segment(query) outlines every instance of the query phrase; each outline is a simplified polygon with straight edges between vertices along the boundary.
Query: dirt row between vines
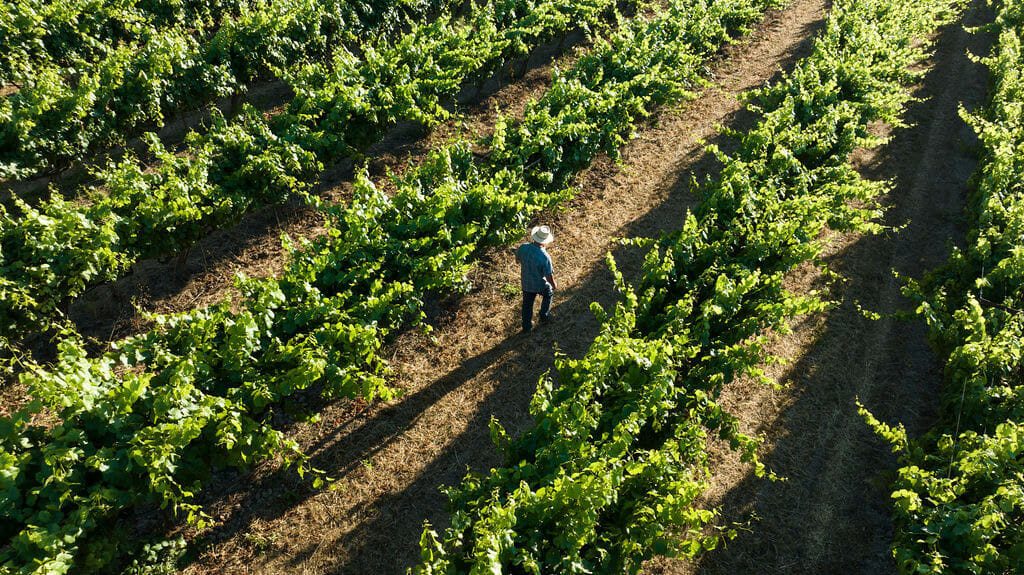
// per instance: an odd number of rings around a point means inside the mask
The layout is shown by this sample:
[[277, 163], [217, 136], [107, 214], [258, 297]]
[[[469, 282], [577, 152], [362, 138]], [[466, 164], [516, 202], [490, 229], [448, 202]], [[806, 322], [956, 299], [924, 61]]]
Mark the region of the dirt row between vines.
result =
[[642, 251], [619, 249], [616, 238], [654, 235], [677, 228], [694, 199], [690, 191], [691, 178], [701, 179], [717, 170], [717, 163], [703, 152], [704, 139], [731, 149], [731, 141], [719, 141], [716, 127], [723, 124], [739, 130], [749, 126], [753, 117], [743, 110], [736, 96], [773, 78], [809, 52], [812, 38], [822, 25], [823, 3], [819, 0], [799, 0], [784, 11], [772, 13], [748, 41], [733, 47], [712, 70], [715, 84], [692, 103], [657, 114], [657, 123], [643, 127], [625, 151], [623, 167], [601, 160], [579, 178], [581, 194], [562, 211], [538, 219], [553, 226], [557, 238], [551, 249], [560, 286], [554, 300], [555, 324], [536, 329], [531, 337], [518, 336], [518, 270], [508, 249], [493, 250], [472, 274], [473, 292], [441, 303], [435, 311], [434, 341], [412, 332], [388, 348], [396, 371], [395, 384], [407, 393], [386, 405], [341, 401], [323, 410], [320, 423], [301, 427], [296, 435], [314, 457], [314, 464], [338, 479], [335, 491], [314, 491], [287, 475], [268, 473], [265, 467], [248, 474], [223, 476], [211, 493], [218, 494], [208, 507], [219, 525], [204, 536], [207, 546], [185, 573], [403, 573], [418, 561], [418, 541], [424, 519], [441, 529], [448, 521], [441, 486], [457, 484], [469, 469], [483, 471], [501, 463], [487, 433], [490, 417], [497, 417], [512, 434], [523, 430], [532, 422], [527, 408], [539, 378], [551, 367], [556, 354], [581, 357], [596, 335], [598, 324], [589, 310], [590, 301], [612, 306], [616, 298], [603, 256], [614, 251], [627, 278], [638, 270]]

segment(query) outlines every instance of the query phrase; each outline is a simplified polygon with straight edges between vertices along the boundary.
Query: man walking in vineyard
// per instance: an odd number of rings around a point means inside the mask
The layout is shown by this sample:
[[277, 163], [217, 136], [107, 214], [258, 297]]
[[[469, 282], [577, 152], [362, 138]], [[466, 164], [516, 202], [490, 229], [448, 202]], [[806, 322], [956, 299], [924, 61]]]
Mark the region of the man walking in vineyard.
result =
[[551, 320], [550, 306], [553, 292], [557, 285], [554, 279], [551, 259], [544, 247], [553, 241], [553, 236], [548, 226], [539, 226], [532, 228], [530, 236], [531, 241], [523, 244], [516, 250], [515, 255], [517, 261], [521, 266], [521, 280], [523, 293], [522, 312], [522, 333], [528, 333], [532, 328], [533, 307], [537, 294], [542, 297], [541, 306], [539, 315], [541, 323], [545, 323]]

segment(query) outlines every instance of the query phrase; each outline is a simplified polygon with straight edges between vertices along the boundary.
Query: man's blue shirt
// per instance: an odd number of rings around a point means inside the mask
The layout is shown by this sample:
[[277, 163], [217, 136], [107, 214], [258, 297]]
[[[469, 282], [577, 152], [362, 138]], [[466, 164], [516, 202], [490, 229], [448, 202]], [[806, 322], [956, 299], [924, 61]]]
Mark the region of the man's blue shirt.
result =
[[551, 258], [544, 248], [533, 243], [525, 243], [518, 248], [516, 252], [521, 264], [522, 291], [529, 293], [544, 293], [551, 287], [544, 278], [553, 274]]

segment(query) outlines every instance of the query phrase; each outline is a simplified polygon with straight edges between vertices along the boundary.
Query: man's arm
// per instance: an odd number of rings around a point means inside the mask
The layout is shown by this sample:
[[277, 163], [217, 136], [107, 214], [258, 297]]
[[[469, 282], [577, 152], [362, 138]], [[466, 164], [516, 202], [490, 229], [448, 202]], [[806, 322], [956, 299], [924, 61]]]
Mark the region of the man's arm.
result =
[[544, 278], [552, 287], [552, 289], [557, 289], [557, 285], [551, 273]]

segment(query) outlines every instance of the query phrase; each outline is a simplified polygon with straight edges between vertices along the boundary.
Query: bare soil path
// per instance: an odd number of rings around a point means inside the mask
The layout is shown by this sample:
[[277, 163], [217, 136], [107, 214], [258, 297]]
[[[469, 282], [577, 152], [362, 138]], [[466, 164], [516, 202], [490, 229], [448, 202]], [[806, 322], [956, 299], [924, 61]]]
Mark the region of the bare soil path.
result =
[[321, 423], [302, 427], [299, 440], [315, 455], [314, 464], [338, 479], [338, 490], [316, 493], [291, 479], [258, 472], [241, 476], [225, 476], [213, 492], [221, 495], [208, 505], [219, 525], [206, 537], [210, 544], [186, 573], [403, 573], [418, 560], [418, 541], [424, 519], [441, 529], [447, 522], [442, 486], [456, 484], [468, 469], [484, 470], [500, 463], [488, 435], [488, 421], [494, 415], [514, 434], [530, 425], [528, 405], [539, 378], [550, 368], [556, 353], [580, 357], [592, 342], [598, 326], [588, 308], [591, 301], [612, 305], [616, 297], [603, 257], [613, 251], [627, 277], [638, 268], [641, 251], [619, 249], [616, 238], [653, 235], [678, 227], [693, 198], [688, 184], [718, 169], [714, 160], [703, 153], [703, 140], [716, 141], [718, 124], [740, 129], [750, 126], [751, 116], [743, 111], [736, 95], [764, 83], [808, 53], [811, 39], [822, 24], [822, 0], [797, 0], [786, 10], [772, 14], [751, 38], [732, 49], [713, 69], [715, 84], [689, 105], [659, 113], [657, 125], [645, 127], [626, 150], [623, 169], [607, 161], [597, 163], [580, 178], [581, 195], [563, 212], [541, 218], [554, 226], [556, 241], [551, 249], [560, 286], [555, 298], [556, 324], [537, 329], [529, 339], [518, 336], [518, 272], [509, 250], [494, 250], [474, 273], [474, 292], [437, 305], [435, 341], [413, 332], [391, 347], [399, 386], [406, 390], [405, 396], [388, 404], [371, 406], [342, 401], [323, 410]]

